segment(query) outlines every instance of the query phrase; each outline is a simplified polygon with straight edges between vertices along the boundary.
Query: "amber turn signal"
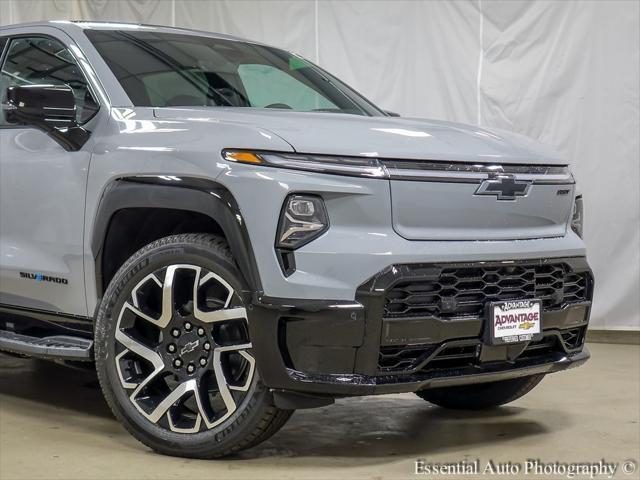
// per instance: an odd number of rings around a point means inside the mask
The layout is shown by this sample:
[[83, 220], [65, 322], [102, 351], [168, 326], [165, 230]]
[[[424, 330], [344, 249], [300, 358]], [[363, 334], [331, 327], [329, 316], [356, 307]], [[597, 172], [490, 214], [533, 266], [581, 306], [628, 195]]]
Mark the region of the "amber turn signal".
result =
[[250, 152], [242, 151], [224, 151], [223, 155], [226, 160], [242, 163], [259, 164], [263, 163], [259, 155]]

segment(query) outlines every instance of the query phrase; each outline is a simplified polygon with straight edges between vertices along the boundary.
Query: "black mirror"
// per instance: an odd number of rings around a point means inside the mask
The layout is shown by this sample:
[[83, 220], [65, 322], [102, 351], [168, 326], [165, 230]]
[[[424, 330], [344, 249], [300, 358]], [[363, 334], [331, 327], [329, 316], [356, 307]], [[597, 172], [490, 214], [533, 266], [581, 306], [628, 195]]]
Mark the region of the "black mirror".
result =
[[7, 89], [7, 99], [6, 120], [10, 123], [24, 123], [34, 125], [41, 123], [49, 123], [55, 126], [67, 126], [75, 124], [76, 112], [75, 100], [72, 89], [65, 85], [26, 85], [24, 86], [12, 86]]
[[45, 132], [69, 151], [79, 150], [89, 138], [90, 133], [76, 123], [76, 104], [72, 89], [66, 85], [25, 85], [8, 87], [6, 94], [6, 102], [3, 106], [6, 122], [13, 124], [24, 124], [33, 126]]

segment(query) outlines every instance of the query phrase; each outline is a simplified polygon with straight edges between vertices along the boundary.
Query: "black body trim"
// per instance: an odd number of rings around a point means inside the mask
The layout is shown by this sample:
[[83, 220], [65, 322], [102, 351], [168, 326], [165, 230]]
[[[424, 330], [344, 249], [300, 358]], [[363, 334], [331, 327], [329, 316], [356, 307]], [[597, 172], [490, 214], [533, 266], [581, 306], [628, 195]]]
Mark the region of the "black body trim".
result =
[[71, 335], [90, 339], [93, 338], [93, 326], [92, 319], [87, 317], [47, 311], [23, 307], [0, 304], [0, 330], [14, 330], [14, 328], [8, 328], [7, 325], [13, 324], [17, 332], [33, 328], [37, 328], [47, 334], [56, 334]]
[[[372, 277], [357, 290], [356, 301], [297, 300], [254, 296], [248, 312], [250, 333], [258, 370], [265, 385], [276, 390], [304, 392], [317, 395], [342, 396], [416, 391], [437, 386], [467, 384], [563, 370], [584, 363], [590, 355], [583, 350], [584, 334], [589, 318], [593, 288], [591, 272], [584, 256], [519, 261], [430, 264], [431, 270], [452, 266], [539, 264], [566, 264], [575, 272], [589, 272], [588, 301], [567, 304], [543, 311], [543, 335], [526, 344], [496, 346], [484, 344], [482, 334], [484, 318], [441, 319], [434, 317], [387, 319], [384, 315], [385, 298], [388, 290], [396, 283], [413, 277], [416, 267], [421, 270], [426, 264], [392, 265]], [[379, 364], [380, 347], [399, 344], [398, 337], [411, 347], [425, 348], [424, 352], [434, 352], [405, 369], [382, 371]], [[462, 345], [474, 347], [473, 362], [447, 363], [445, 367], [427, 365], [439, 354]], [[576, 345], [568, 347], [563, 335], [578, 338]], [[393, 336], [386, 328], [395, 321]]]
[[298, 387], [337, 396], [369, 395], [413, 392], [430, 388], [448, 387], [498, 381], [539, 374], [554, 373], [579, 366], [586, 362], [590, 357], [589, 349], [584, 348], [581, 352], [570, 355], [557, 354], [544, 360], [534, 359], [527, 359], [519, 363], [493, 362], [480, 367], [475, 366], [463, 369], [444, 370], [421, 376], [393, 376], [379, 377], [363, 375], [318, 375], [308, 374], [300, 375], [300, 372], [291, 372], [292, 377]]
[[235, 198], [227, 188], [215, 181], [193, 177], [159, 176], [125, 176], [115, 180], [106, 188], [101, 199], [95, 219], [92, 236], [91, 247], [95, 262], [95, 267], [97, 292], [103, 292], [106, 286], [102, 284], [103, 248], [105, 237], [114, 214], [121, 210], [131, 208], [154, 208], [190, 211], [206, 215], [216, 222], [222, 230], [251, 292], [260, 292], [262, 288], [256, 262], [245, 222]]

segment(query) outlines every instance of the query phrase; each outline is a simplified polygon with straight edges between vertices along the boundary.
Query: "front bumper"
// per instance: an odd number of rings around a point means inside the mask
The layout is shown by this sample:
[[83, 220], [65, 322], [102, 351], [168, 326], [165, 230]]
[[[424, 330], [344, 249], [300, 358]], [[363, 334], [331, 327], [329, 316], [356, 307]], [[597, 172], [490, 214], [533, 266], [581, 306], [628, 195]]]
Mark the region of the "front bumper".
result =
[[514, 363], [496, 363], [485, 366], [443, 371], [435, 371], [430, 374], [399, 376], [331, 375], [324, 375], [303, 373], [292, 370], [289, 374], [295, 383], [279, 388], [320, 395], [343, 396], [385, 394], [413, 392], [430, 388], [445, 387], [491, 382], [532, 375], [552, 373], [580, 366], [590, 358], [588, 350], [584, 347], [583, 350], [574, 354], [562, 355], [555, 355], [542, 361], [533, 360]]
[[[528, 261], [525, 266], [532, 269], [537, 278], [529, 282], [542, 282], [537, 276], [539, 271], [547, 272], [550, 264], [565, 265], [567, 270], [584, 278], [579, 296], [566, 294], [578, 288], [571, 283], [556, 284], [555, 290], [547, 292], [535, 284], [531, 295], [548, 294], [549, 306], [542, 312], [543, 334], [526, 344], [494, 346], [483, 343], [484, 317], [478, 314], [469, 314], [457, 317], [444, 313], [446, 309], [435, 315], [393, 315], [388, 308], [390, 290], [408, 280], [423, 281], [441, 273], [452, 265], [393, 265], [375, 275], [358, 289], [355, 301], [298, 300], [254, 296], [249, 309], [249, 322], [254, 354], [263, 383], [272, 389], [330, 396], [344, 396], [410, 392], [430, 388], [494, 381], [543, 373], [550, 373], [578, 366], [590, 357], [583, 345], [590, 312], [593, 284], [591, 273], [584, 257]], [[498, 264], [508, 264], [510, 268], [520, 268], [520, 262], [478, 262], [474, 264], [463, 264], [463, 268], [497, 268]], [[558, 291], [562, 292], [569, 301], [551, 305]], [[438, 306], [447, 305], [450, 301], [441, 296]], [[451, 293], [452, 298], [462, 297], [465, 291]], [[523, 265], [521, 277], [527, 278], [528, 272]], [[556, 273], [549, 273], [552, 282]]]

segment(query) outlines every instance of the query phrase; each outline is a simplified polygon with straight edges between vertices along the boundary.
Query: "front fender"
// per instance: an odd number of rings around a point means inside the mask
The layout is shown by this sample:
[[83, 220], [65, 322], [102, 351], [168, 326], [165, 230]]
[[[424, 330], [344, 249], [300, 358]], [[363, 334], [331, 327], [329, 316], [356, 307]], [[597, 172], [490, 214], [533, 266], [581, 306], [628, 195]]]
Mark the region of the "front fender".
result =
[[96, 292], [102, 292], [106, 286], [102, 285], [102, 256], [104, 243], [109, 226], [114, 214], [123, 209], [134, 208], [161, 208], [190, 211], [206, 215], [216, 222], [222, 230], [249, 289], [253, 292], [261, 292], [262, 288], [253, 249], [241, 211], [234, 197], [226, 187], [212, 180], [192, 177], [182, 177], [162, 175], [144, 175], [117, 178], [107, 186], [100, 201], [91, 236], [91, 252], [95, 262], [96, 284]]

